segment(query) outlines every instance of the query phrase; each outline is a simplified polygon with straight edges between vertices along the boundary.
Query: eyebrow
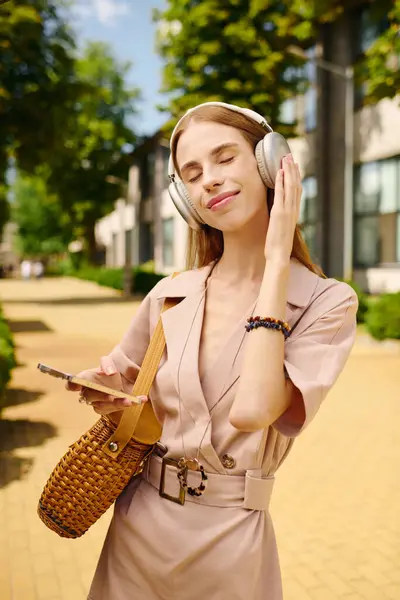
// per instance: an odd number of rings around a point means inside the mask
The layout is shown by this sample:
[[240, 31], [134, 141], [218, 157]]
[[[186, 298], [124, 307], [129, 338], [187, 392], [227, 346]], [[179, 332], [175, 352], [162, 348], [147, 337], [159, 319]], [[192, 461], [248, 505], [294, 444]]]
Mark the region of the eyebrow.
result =
[[[211, 156], [215, 156], [217, 155], [224, 150], [230, 148], [238, 147], [239, 143], [232, 143], [234, 142], [228, 143], [229, 142], [221, 144], [220, 145], [214, 148], [211, 152]], [[199, 164], [197, 161], [193, 160], [184, 164], [182, 168], [180, 169], [182, 174], [185, 170], [186, 170], [192, 167], [198, 166]]]

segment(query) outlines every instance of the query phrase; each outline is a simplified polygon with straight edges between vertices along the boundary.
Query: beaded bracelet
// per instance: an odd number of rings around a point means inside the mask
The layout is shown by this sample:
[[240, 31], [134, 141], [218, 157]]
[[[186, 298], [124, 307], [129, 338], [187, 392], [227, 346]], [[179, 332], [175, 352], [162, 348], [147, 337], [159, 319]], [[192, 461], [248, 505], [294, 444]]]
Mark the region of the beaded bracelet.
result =
[[247, 332], [249, 332], [260, 327], [270, 329], [274, 329], [282, 332], [286, 340], [290, 333], [290, 327], [288, 323], [281, 320], [269, 317], [264, 317], [256, 316], [248, 318], [245, 328]]

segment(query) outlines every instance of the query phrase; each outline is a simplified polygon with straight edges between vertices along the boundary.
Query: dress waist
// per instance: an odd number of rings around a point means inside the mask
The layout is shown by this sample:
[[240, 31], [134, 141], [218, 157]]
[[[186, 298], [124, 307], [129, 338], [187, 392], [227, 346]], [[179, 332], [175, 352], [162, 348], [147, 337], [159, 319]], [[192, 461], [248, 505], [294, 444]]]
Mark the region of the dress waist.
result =
[[[176, 461], [163, 458], [153, 455], [148, 462], [143, 474], [143, 478], [159, 491], [162, 497], [178, 503], [191, 502], [198, 504], [219, 507], [239, 507], [251, 510], [268, 511], [275, 478], [271, 477], [263, 477], [260, 470], [249, 470], [243, 475], [229, 475], [207, 472], [207, 484], [204, 493], [200, 496], [184, 495], [177, 476], [178, 466]], [[188, 471], [188, 483], [193, 486], [198, 486], [197, 478], [199, 473]]]

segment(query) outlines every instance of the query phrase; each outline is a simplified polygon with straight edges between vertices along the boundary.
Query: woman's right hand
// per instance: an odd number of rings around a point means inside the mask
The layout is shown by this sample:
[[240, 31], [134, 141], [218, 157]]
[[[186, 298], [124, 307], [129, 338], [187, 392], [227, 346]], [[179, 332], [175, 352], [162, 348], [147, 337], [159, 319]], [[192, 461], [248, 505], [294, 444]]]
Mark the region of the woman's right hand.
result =
[[[119, 412], [132, 405], [132, 402], [127, 398], [116, 398], [111, 395], [105, 394], [73, 383], [67, 382], [66, 387], [69, 391], [77, 392], [92, 404], [93, 408], [96, 413], [104, 415]], [[100, 358], [100, 368], [85, 370], [77, 374], [77, 377], [101, 384], [119, 391], [123, 391], [122, 378], [110, 357], [108, 356]]]

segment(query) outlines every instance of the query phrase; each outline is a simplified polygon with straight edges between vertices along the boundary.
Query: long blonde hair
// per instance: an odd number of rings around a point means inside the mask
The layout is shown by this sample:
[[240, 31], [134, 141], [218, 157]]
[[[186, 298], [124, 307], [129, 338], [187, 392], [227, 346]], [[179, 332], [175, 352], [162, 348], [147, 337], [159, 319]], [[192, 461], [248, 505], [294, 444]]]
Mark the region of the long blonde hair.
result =
[[[181, 136], [192, 120], [200, 122], [213, 122], [237, 128], [254, 149], [259, 141], [265, 136], [265, 130], [261, 125], [244, 115], [219, 106], [206, 106], [198, 108], [194, 114], [190, 114], [183, 118], [175, 134], [171, 149], [172, 156], [175, 168], [179, 175], [179, 170], [176, 159], [177, 145]], [[189, 227], [189, 232], [187, 252], [187, 268], [203, 267], [213, 261], [221, 258], [224, 248], [223, 233], [219, 230], [205, 224], [199, 232]], [[309, 251], [298, 224], [295, 230], [291, 257], [296, 259], [310, 270], [318, 275], [323, 276], [322, 269], [312, 261]], [[274, 190], [267, 188], [267, 206], [270, 214], [274, 201]]]

